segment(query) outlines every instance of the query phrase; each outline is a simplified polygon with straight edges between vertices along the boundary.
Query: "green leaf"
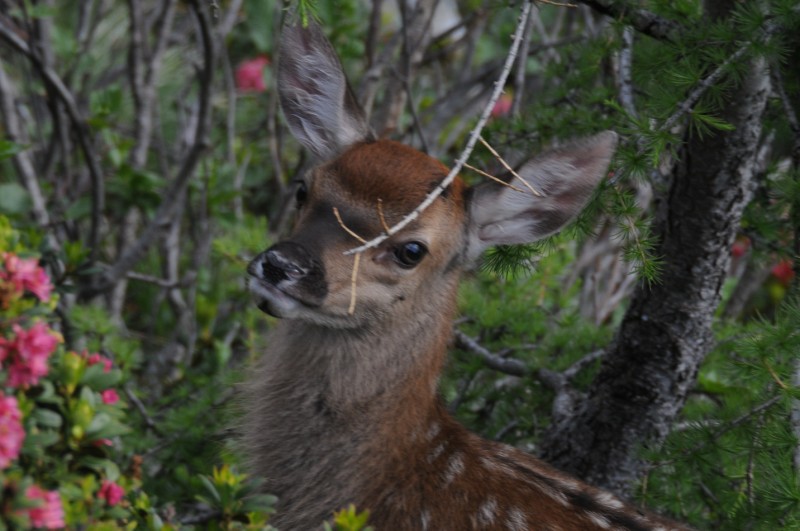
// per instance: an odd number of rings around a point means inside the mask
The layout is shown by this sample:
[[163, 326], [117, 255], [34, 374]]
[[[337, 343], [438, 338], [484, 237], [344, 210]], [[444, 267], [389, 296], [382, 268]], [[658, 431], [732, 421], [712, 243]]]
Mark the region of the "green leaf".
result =
[[122, 372], [116, 368], [106, 372], [102, 364], [98, 363], [97, 364], [87, 367], [82, 376], [80, 383], [88, 386], [96, 391], [100, 391], [111, 388], [118, 384], [122, 377]]
[[32, 418], [40, 427], [56, 428], [56, 429], [61, 427], [63, 423], [62, 416], [55, 412], [44, 408], [37, 408], [33, 411]]
[[213, 483], [207, 476], [201, 475], [199, 478], [208, 493], [211, 497], [211, 499], [206, 498], [201, 495], [198, 495], [198, 498], [211, 504], [217, 506], [221, 505], [221, 497], [216, 487]]
[[27, 190], [16, 183], [5, 183], [0, 185], [0, 213], [11, 215], [28, 214], [32, 207], [32, 202]]
[[6, 140], [0, 140], [0, 161], [7, 159], [12, 157], [18, 153], [24, 150], [25, 148], [13, 142]]

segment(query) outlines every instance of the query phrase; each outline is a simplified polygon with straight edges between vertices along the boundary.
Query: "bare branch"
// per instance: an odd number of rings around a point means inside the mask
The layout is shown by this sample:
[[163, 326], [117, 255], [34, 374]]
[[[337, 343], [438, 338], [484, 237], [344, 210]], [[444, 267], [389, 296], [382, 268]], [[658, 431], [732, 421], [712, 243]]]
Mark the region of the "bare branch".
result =
[[[27, 150], [22, 150], [13, 155], [13, 160], [23, 184], [31, 198], [34, 217], [39, 226], [45, 228], [49, 225], [50, 221], [44, 197], [43, 197], [32, 161]], [[5, 135], [9, 140], [18, 144], [25, 144], [15, 106], [15, 90], [10, 79], [6, 75], [2, 62], [0, 62], [0, 114], [4, 121]]]
[[71, 121], [89, 170], [92, 186], [91, 228], [88, 245], [90, 249], [90, 259], [94, 261], [99, 250], [99, 235], [102, 213], [104, 209], [105, 195], [104, 181], [87, 123], [78, 109], [71, 92], [56, 72], [42, 62], [38, 56], [31, 49], [26, 42], [0, 20], [0, 39], [4, 40], [13, 48], [28, 58], [39, 71], [43, 79], [53, 89], [54, 93], [62, 102]]
[[135, 243], [125, 250], [114, 265], [98, 280], [97, 284], [86, 288], [88, 294], [106, 291], [136, 265], [154, 241], [159, 233], [169, 222], [177, 205], [177, 199], [184, 191], [202, 155], [208, 147], [208, 137], [210, 124], [211, 96], [215, 58], [215, 44], [205, 4], [197, 0], [192, 0], [190, 4], [199, 24], [200, 43], [203, 51], [203, 66], [199, 73], [198, 86], [199, 90], [198, 101], [198, 115], [190, 148], [170, 186], [162, 193], [162, 201], [153, 218]]
[[632, 52], [634, 41], [634, 32], [631, 27], [627, 26], [622, 31], [622, 46], [618, 55], [618, 75], [617, 80], [620, 103], [628, 114], [634, 118], [638, 116], [634, 101], [634, 94], [631, 76], [632, 64]]
[[477, 341], [455, 328], [453, 332], [456, 340], [456, 344], [460, 347], [479, 356], [489, 368], [514, 376], [522, 377], [531, 374], [530, 370], [521, 360], [503, 358], [491, 352], [482, 346]]
[[429, 193], [421, 204], [388, 231], [359, 247], [349, 250], [344, 254], [354, 254], [375, 247], [397, 232], [401, 230], [420, 215], [420, 213], [433, 203], [454, 180], [471, 154], [479, 136], [488, 119], [495, 104], [503, 91], [506, 80], [515, 60], [522, 38], [526, 21], [531, 8], [532, 2], [528, 0], [524, 4], [514, 36], [513, 41], [500, 76], [495, 85], [494, 91], [479, 120], [472, 132], [465, 148], [453, 167], [448, 174], [431, 193]]

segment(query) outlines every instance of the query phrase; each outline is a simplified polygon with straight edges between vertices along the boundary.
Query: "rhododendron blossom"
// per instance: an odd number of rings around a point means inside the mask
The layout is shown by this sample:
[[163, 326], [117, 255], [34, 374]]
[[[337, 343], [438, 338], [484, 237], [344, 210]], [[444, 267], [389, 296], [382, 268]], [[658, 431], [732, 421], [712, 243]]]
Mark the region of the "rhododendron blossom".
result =
[[270, 64], [269, 58], [263, 55], [258, 57], [241, 62], [236, 69], [235, 73], [236, 87], [243, 92], [264, 92], [266, 88], [263, 75], [265, 67]]
[[119, 397], [117, 393], [114, 389], [107, 389], [101, 392], [101, 397], [104, 403], [108, 405], [113, 405], [119, 401]]
[[62, 339], [60, 335], [51, 330], [47, 325], [41, 322], [37, 322], [28, 331], [15, 323], [12, 328], [14, 336], [11, 341], [5, 340], [2, 346], [4, 350], [4, 360], [8, 365], [8, 379], [6, 384], [13, 387], [37, 384], [40, 377], [45, 376], [48, 371], [47, 360]]
[[18, 457], [21, 449], [25, 434], [21, 421], [22, 417], [16, 398], [12, 396], [6, 397], [0, 390], [0, 470], [7, 468], [11, 462]]
[[25, 494], [28, 499], [40, 502], [38, 506], [25, 509], [33, 527], [49, 529], [57, 529], [65, 527], [64, 514], [62, 503], [58, 491], [47, 491], [36, 485], [32, 485], [26, 490]]
[[111, 481], [104, 480], [98, 493], [98, 497], [105, 500], [111, 506], [117, 505], [122, 499], [125, 493], [124, 489], [119, 485]]
[[107, 373], [111, 371], [112, 365], [112, 361], [106, 357], [98, 353], [95, 353], [88, 356], [87, 361], [87, 365], [91, 366], [99, 363], [103, 365], [103, 371]]
[[53, 287], [47, 274], [39, 265], [37, 259], [22, 259], [12, 253], [4, 253], [5, 271], [0, 271], [0, 277], [13, 285], [16, 291], [21, 292], [26, 290], [32, 293], [36, 296], [43, 302], [47, 301], [50, 297]]

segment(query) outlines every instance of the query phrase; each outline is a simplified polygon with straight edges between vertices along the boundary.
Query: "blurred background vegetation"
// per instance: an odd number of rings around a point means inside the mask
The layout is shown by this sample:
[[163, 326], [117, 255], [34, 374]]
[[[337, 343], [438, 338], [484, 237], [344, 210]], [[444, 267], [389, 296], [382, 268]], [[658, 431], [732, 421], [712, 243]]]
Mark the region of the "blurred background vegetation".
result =
[[[258, 0], [0, 0], [0, 213], [7, 222], [4, 251], [28, 252], [48, 271], [58, 295], [51, 312], [39, 313], [64, 336], [55, 366], [70, 352], [100, 353], [114, 362], [121, 402], [123, 430], [114, 431], [108, 456], [126, 489], [122, 512], [78, 510], [78, 500], [95, 496], [110, 473], [104, 468], [30, 472], [48, 488], [60, 490], [69, 525], [105, 526], [259, 528], [265, 526], [273, 499], [249, 496], [254, 486], [238, 466], [230, 428], [237, 413], [236, 386], [262, 348], [270, 320], [250, 303], [243, 276], [248, 260], [290, 229], [291, 181], [313, 162], [288, 135], [274, 88], [277, 39], [288, 8], [318, 19], [337, 50], [376, 131], [452, 163], [489, 96], [506, 55], [522, 3], [496, 0], [384, 1], [336, 0], [269, 2]], [[552, 456], [554, 426], [565, 424], [562, 397], [577, 402], [589, 396], [636, 293], [680, 288], [669, 271], [678, 253], [665, 249], [661, 216], [689, 160], [684, 145], [722, 138], [744, 128], [727, 114], [762, 62], [766, 91], [749, 151], [725, 155], [743, 182], [725, 232], [712, 250], [720, 280], [702, 317], [712, 337], [694, 355], [687, 390], [676, 394], [670, 433], [648, 434], [634, 449], [639, 466], [627, 492], [643, 504], [702, 529], [788, 529], [800, 527], [800, 394], [800, 309], [795, 295], [800, 215], [799, 18], [797, 1], [736, 2], [699, 0], [628, 2], [597, 1], [537, 2], [528, 21], [523, 49], [483, 136], [513, 165], [552, 145], [609, 128], [623, 137], [611, 174], [587, 210], [570, 229], [537, 245], [493, 250], [463, 286], [453, 352], [440, 392], [458, 418], [481, 435]], [[491, 174], [504, 171], [490, 152], [477, 149], [470, 162]], [[64, 434], [77, 422], [74, 410], [62, 408], [50, 429]], [[364, 525], [357, 513], [342, 511], [336, 525], [353, 530]], [[69, 450], [48, 439], [50, 457], [81, 454], [80, 440]], [[21, 311], [6, 308], [2, 324], [6, 338]], [[79, 494], [65, 486], [89, 474], [97, 479]], [[20, 467], [31, 469], [37, 450], [30, 441]], [[43, 392], [35, 386], [17, 392], [36, 402]], [[54, 369], [50, 377], [58, 390], [68, 376]], [[690, 149], [693, 165], [706, 163]], [[723, 156], [708, 150], [709, 162]]]

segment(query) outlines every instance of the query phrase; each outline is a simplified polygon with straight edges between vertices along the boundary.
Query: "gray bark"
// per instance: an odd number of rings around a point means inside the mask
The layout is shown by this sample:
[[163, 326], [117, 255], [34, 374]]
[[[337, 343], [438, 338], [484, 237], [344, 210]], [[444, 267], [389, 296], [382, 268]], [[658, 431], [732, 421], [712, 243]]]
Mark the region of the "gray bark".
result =
[[672, 422], [682, 409], [688, 392], [694, 383], [699, 366], [712, 345], [712, 320], [721, 298], [720, 291], [729, 265], [730, 249], [739, 226], [743, 210], [749, 200], [761, 128], [761, 122], [770, 88], [766, 64], [761, 58], [749, 62], [749, 73], [730, 99], [723, 116], [736, 130], [699, 137], [688, 132], [667, 192], [657, 200], [654, 231], [660, 242], [657, 254], [663, 258], [663, 269], [658, 283], [639, 285], [614, 341], [584, 401], [579, 404], [574, 416], [552, 426], [543, 441], [542, 454], [546, 460], [595, 484], [625, 494], [643, 469], [638, 453], [642, 444], [657, 444], [665, 438]]

